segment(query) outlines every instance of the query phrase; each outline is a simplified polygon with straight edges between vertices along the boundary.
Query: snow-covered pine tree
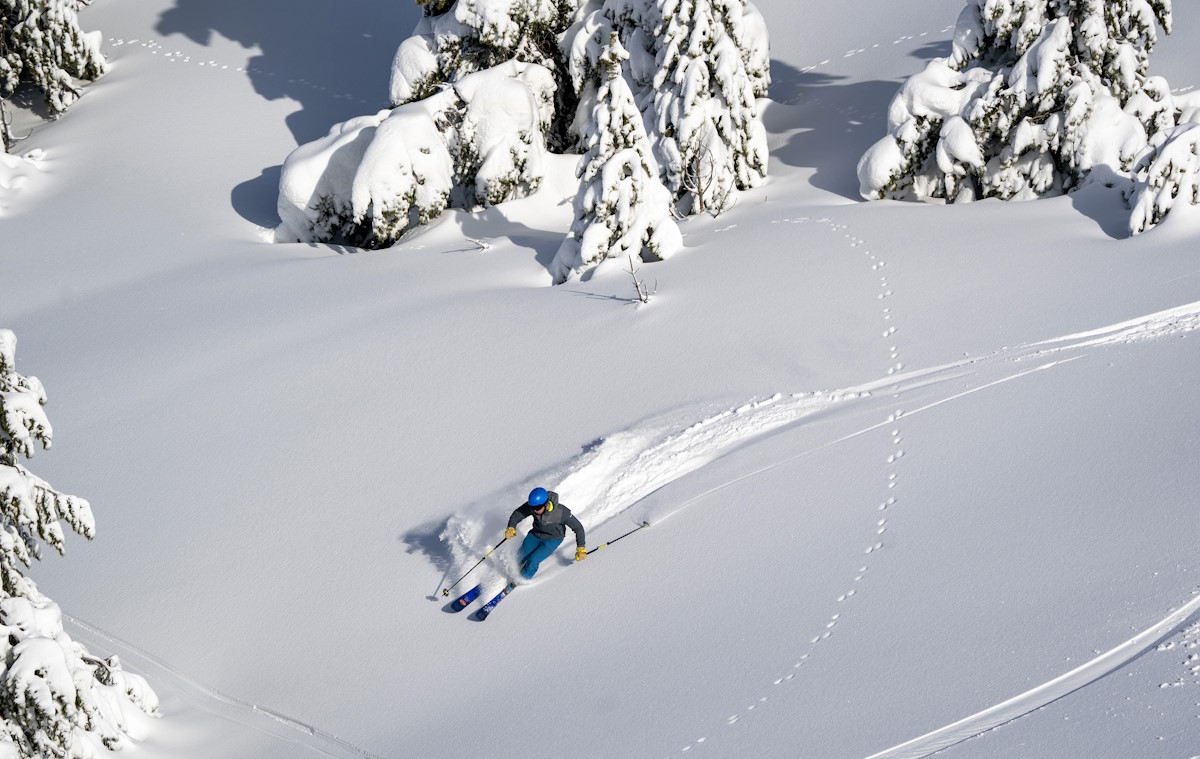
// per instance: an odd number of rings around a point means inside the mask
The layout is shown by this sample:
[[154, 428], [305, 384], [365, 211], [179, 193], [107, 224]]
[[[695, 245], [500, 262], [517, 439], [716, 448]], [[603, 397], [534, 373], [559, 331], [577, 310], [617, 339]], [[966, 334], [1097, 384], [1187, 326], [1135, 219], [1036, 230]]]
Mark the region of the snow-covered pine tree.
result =
[[1126, 176], [1151, 135], [1174, 126], [1176, 116], [1165, 81], [1147, 75], [1149, 55], [1157, 38], [1156, 24], [1169, 33], [1171, 25], [1170, 0], [969, 0], [957, 23], [952, 56], [931, 61], [924, 71], [907, 80], [889, 106], [887, 135], [862, 156], [858, 169], [863, 197], [876, 198], [967, 200], [985, 197], [1025, 199], [1071, 190], [1096, 166], [1105, 165]]
[[656, 70], [648, 86], [653, 93], [651, 111], [656, 137], [656, 153], [663, 168], [663, 180], [677, 197], [691, 199], [684, 212], [700, 210], [733, 188], [747, 189], [760, 183], [766, 176], [768, 151], [765, 131], [758, 114], [757, 97], [765, 97], [770, 78], [765, 25], [751, 5], [740, 0], [655, 0], [651, 16], [654, 22], [652, 44]]
[[[0, 0], [0, 99], [8, 98], [22, 81], [29, 81], [40, 91], [51, 114], [58, 116], [80, 95], [73, 80], [94, 80], [104, 73], [106, 65], [100, 50], [100, 39], [97, 33], [85, 34], [79, 27], [77, 14], [80, 0]], [[6, 119], [0, 119], [0, 126], [6, 151], [10, 142]]]
[[635, 100], [643, 115], [663, 181], [687, 212], [697, 212], [710, 201], [734, 188], [745, 189], [757, 185], [765, 176], [768, 151], [756, 99], [765, 96], [769, 82], [769, 43], [765, 22], [752, 3], [741, 0], [594, 0], [581, 11], [581, 19], [565, 36], [563, 46], [569, 53], [569, 72], [580, 102], [575, 128], [585, 136], [592, 102], [604, 76], [598, 57], [610, 30], [615, 30], [631, 56], [627, 67]]
[[57, 491], [18, 462], [20, 457], [30, 458], [38, 446], [49, 449], [53, 432], [43, 409], [47, 396], [38, 379], [15, 372], [15, 334], [0, 328], [0, 668], [0, 756], [33, 759], [48, 757], [83, 759], [94, 756], [97, 745], [116, 750], [123, 744], [127, 717], [121, 703], [130, 702], [149, 715], [157, 712], [157, 698], [141, 676], [123, 672], [115, 656], [105, 661], [92, 656], [63, 632], [61, 611], [23, 572], [39, 555], [43, 543], [64, 551], [63, 521], [77, 533], [90, 539], [94, 533], [93, 517], [87, 500]]
[[[553, 73], [557, 81], [565, 78], [565, 60], [558, 40], [571, 24], [579, 0], [428, 0], [421, 3], [425, 14], [411, 37], [401, 44], [393, 62], [390, 92], [392, 104], [398, 105], [422, 99], [466, 75], [491, 68], [511, 60], [537, 64]], [[545, 137], [552, 149], [564, 151], [575, 147], [575, 140], [567, 128], [575, 107], [574, 91], [568, 87], [556, 87], [555, 119], [547, 126]]]
[[681, 236], [671, 212], [672, 196], [660, 180], [651, 145], [624, 71], [624, 65], [631, 57], [622, 45], [617, 32], [612, 30], [599, 58], [605, 76], [597, 91], [587, 138], [588, 151], [580, 160], [577, 174], [583, 181], [575, 201], [575, 220], [569, 233], [562, 243], [551, 266], [551, 272], [556, 282], [562, 282], [584, 267], [595, 265], [608, 258], [634, 255], [646, 260], [660, 260], [681, 248]]

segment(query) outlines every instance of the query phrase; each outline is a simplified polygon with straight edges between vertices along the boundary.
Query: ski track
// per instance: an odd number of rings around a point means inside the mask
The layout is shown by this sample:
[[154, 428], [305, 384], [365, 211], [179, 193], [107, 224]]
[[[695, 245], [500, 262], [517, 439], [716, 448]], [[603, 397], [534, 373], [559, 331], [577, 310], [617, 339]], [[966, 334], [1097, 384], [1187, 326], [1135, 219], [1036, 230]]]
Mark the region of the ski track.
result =
[[1141, 654], [1172, 633], [1200, 612], [1200, 595], [1196, 595], [1187, 603], [1144, 631], [1077, 668], [999, 704], [887, 750], [872, 755], [866, 759], [921, 759], [1012, 721], [1043, 707], [1111, 673]]
[[[884, 271], [888, 262], [865, 248], [862, 253], [875, 276], [888, 363], [884, 379], [853, 389], [823, 395], [829, 402], [866, 398], [892, 380], [893, 397], [898, 398], [906, 391], [952, 376], [965, 366], [1006, 361], [1014, 365], [1071, 350], [1078, 354], [1005, 373], [1000, 377], [907, 411], [898, 402], [884, 421], [829, 442], [817, 450], [886, 428], [892, 447], [883, 467], [884, 486], [863, 554], [868, 557], [830, 606], [833, 610], [807, 641], [807, 645], [758, 697], [724, 719], [728, 728], [738, 724], [770, 701], [770, 689], [793, 681], [823, 641], [830, 639], [843, 619], [847, 604], [857, 596], [873, 565], [876, 553], [885, 549], [884, 535], [894, 527], [889, 522], [898, 511], [901, 462], [904, 457], [902, 419], [1083, 357], [1083, 349], [1160, 339], [1172, 335], [1185, 335], [1200, 327], [1200, 301], [1096, 329], [1063, 336], [924, 371], [903, 373], [896, 316], [891, 302], [894, 292]], [[1090, 683], [1129, 661], [1179, 626], [1200, 608], [1200, 597], [1145, 632], [1070, 673], [997, 706], [868, 759], [918, 759], [1011, 721]], [[748, 473], [691, 498], [678, 507], [677, 511], [720, 489], [814, 452], [807, 450]], [[851, 250], [866, 244], [830, 218], [799, 217], [779, 220], [786, 223], [818, 222], [843, 235]], [[1200, 675], [1200, 654], [1195, 654], [1187, 661], [1191, 675]], [[685, 754], [709, 741], [706, 735], [682, 747], [678, 753]]]
[[[906, 371], [901, 355], [899, 316], [893, 305], [894, 288], [885, 272], [889, 263], [832, 218], [797, 217], [778, 222], [822, 225], [827, 232], [839, 235], [870, 277], [878, 305], [881, 378], [844, 390], [776, 394], [688, 422], [697, 412], [685, 410], [645, 422], [592, 443], [578, 456], [519, 485], [481, 499], [449, 518], [442, 534], [458, 570], [465, 569], [490, 547], [484, 545], [503, 529], [495, 505], [537, 482], [559, 483], [555, 489], [596, 535], [609, 522], [632, 513], [634, 523], [656, 524], [720, 490], [813, 453], [863, 435], [885, 432], [890, 446], [880, 466], [879, 498], [864, 506], [864, 539], [853, 551], [863, 559], [830, 603], [828, 613], [780, 671], [764, 685], [761, 695], [727, 714], [722, 723], [729, 727], [740, 724], [771, 701], [773, 689], [793, 681], [808, 662], [845, 622], [853, 600], [857, 599], [895, 529], [894, 520], [902, 514], [903, 420], [974, 394], [1084, 358], [1088, 349], [1184, 335], [1200, 327], [1200, 301], [1105, 327], [1023, 345], [929, 369]], [[886, 394], [895, 398], [882, 421], [778, 460], [696, 494], [660, 513], [639, 512], [637, 506], [648, 496], [734, 450], [768, 434], [840, 406]], [[1170, 628], [1184, 621], [1173, 616], [1104, 656], [1052, 683], [904, 745], [906, 751], [925, 751], [951, 736], [957, 742], [1012, 720], [1095, 680], [1146, 649]], [[996, 377], [908, 409], [899, 400], [907, 393], [986, 370]], [[493, 556], [493, 584], [516, 572], [511, 550]], [[706, 745], [711, 735], [695, 738], [674, 753], [685, 754]], [[546, 565], [536, 583], [551, 579], [560, 566]], [[884, 753], [873, 759], [925, 756], [918, 753]]]

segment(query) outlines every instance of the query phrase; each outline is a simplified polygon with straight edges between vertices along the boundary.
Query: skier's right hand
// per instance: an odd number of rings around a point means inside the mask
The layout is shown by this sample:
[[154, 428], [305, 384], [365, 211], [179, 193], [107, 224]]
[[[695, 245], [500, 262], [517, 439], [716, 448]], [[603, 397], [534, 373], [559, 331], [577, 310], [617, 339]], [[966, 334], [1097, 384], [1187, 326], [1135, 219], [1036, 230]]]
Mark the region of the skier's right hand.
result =
[[506, 528], [504, 535], [506, 539], [510, 539], [515, 538], [516, 534], [516, 529], [510, 526]]

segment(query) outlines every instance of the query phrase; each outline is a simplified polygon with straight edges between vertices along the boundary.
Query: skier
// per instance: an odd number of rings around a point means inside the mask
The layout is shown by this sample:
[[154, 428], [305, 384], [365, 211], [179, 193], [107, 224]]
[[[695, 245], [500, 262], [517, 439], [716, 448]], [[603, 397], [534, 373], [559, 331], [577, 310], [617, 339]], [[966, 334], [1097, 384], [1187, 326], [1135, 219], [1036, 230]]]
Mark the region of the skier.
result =
[[504, 538], [509, 539], [516, 537], [516, 525], [527, 517], [533, 516], [533, 525], [518, 551], [518, 559], [521, 564], [521, 576], [528, 580], [533, 578], [541, 562], [553, 554], [565, 538], [566, 528], [570, 527], [575, 534], [577, 545], [575, 561], [581, 561], [587, 556], [584, 527], [567, 507], [559, 502], [557, 493], [538, 487], [530, 492], [527, 502], [515, 509], [510, 517]]

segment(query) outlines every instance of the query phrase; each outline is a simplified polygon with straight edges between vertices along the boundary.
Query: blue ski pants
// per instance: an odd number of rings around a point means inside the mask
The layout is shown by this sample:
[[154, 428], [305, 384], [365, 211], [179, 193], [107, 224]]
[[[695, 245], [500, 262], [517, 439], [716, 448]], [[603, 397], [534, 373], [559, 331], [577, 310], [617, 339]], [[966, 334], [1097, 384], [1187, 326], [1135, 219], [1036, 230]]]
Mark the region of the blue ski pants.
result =
[[532, 579], [536, 573], [542, 561], [551, 556], [562, 543], [564, 539], [545, 539], [537, 537], [531, 533], [526, 535], [518, 552], [518, 560], [521, 566], [521, 575], [526, 579]]

